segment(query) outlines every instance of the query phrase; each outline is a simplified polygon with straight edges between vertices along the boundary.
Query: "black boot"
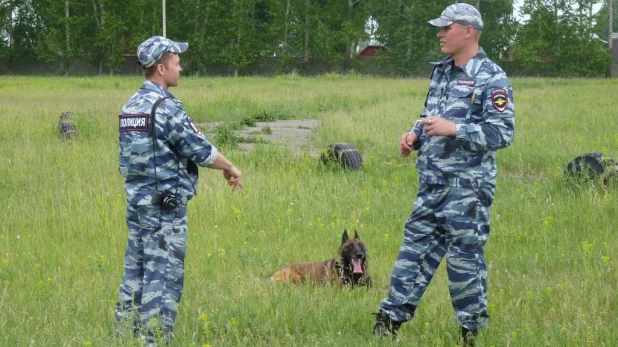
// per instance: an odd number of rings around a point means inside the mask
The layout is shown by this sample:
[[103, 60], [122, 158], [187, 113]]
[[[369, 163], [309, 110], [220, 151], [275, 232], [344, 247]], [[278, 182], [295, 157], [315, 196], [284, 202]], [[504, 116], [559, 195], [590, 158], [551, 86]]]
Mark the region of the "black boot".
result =
[[478, 333], [477, 330], [470, 330], [464, 327], [461, 328], [462, 342], [462, 346], [467, 347], [471, 347], [475, 346]]
[[376, 322], [373, 329], [373, 334], [377, 336], [384, 337], [390, 336], [393, 338], [395, 338], [400, 327], [402, 323], [401, 322], [393, 321], [390, 316], [383, 312], [384, 311], [380, 311], [376, 313]]

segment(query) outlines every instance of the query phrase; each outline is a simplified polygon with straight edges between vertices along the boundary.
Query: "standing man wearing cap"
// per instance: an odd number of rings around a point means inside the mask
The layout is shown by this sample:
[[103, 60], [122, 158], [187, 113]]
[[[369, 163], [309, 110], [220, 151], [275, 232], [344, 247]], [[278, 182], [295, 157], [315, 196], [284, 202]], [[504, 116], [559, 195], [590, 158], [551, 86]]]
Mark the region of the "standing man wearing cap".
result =
[[166, 341], [171, 339], [178, 306], [183, 290], [184, 264], [187, 236], [186, 204], [196, 193], [198, 178], [198, 169], [197, 165], [220, 170], [233, 191], [243, 186], [242, 173], [207, 140], [185, 112], [181, 103], [167, 89], [178, 85], [181, 69], [179, 53], [187, 51], [188, 43], [175, 42], [160, 36], [153, 36], [139, 45], [137, 52], [139, 63], [143, 69], [146, 80], [138, 91], [125, 104], [119, 117], [119, 170], [125, 181], [127, 200], [126, 218], [129, 231], [124, 264], [125, 271], [120, 287], [116, 309], [117, 333], [122, 336], [127, 328], [146, 339], [149, 344], [160, 338]]
[[510, 146], [514, 136], [514, 111], [511, 85], [504, 71], [487, 57], [478, 42], [483, 24], [480, 13], [470, 4], [458, 3], [447, 7], [440, 17], [427, 22], [432, 26], [440, 28], [438, 36], [442, 53], [447, 54], [447, 58], [434, 64], [424, 110], [417, 123], [399, 138], [399, 148], [402, 156], [408, 157], [412, 150], [418, 150], [416, 165], [419, 175], [419, 188], [412, 212], [405, 223], [403, 240], [392, 274], [388, 296], [382, 300], [373, 333], [382, 336], [395, 336], [401, 324], [412, 319], [422, 296], [442, 259], [446, 255], [449, 290], [456, 320], [461, 327], [463, 345], [473, 345], [478, 330], [487, 324], [487, 274], [484, 247], [490, 232], [489, 208], [493, 201], [497, 175], [496, 150]]

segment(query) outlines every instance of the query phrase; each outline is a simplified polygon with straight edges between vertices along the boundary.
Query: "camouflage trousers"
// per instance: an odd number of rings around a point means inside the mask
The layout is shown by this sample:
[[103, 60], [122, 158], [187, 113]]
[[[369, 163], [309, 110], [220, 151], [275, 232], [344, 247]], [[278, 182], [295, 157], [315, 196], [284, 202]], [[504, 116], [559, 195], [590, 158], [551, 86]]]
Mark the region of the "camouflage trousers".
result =
[[126, 218], [129, 231], [124, 263], [124, 275], [121, 281], [116, 309], [117, 330], [132, 328], [135, 335], [144, 334], [149, 343], [157, 339], [171, 339], [174, 323], [176, 318], [178, 305], [182, 295], [184, 279], [184, 261], [186, 249], [187, 233], [186, 205], [180, 205], [176, 211], [169, 211], [157, 206], [134, 206], [128, 205]]
[[412, 319], [419, 302], [441, 261], [445, 254], [451, 300], [457, 323], [470, 330], [476, 330], [486, 325], [488, 320], [487, 305], [487, 274], [485, 257], [483, 247], [487, 240], [490, 232], [489, 217], [489, 208], [493, 201], [493, 190], [485, 188], [457, 187], [421, 184], [412, 212], [405, 224], [404, 237], [392, 274], [388, 296], [380, 302], [380, 309], [389, 315], [392, 320], [404, 322]]

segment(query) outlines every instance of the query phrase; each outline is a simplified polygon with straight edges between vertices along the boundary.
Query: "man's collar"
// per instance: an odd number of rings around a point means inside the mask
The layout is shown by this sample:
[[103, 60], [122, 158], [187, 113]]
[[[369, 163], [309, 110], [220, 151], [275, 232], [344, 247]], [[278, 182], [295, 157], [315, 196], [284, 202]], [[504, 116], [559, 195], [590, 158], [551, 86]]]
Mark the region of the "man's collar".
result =
[[165, 97], [167, 97], [176, 98], [169, 92], [170, 91], [158, 83], [150, 80], [146, 80], [143, 84], [141, 88], [141, 89], [145, 89], [153, 91]]
[[[478, 72], [485, 58], [487, 57], [483, 49], [480, 46], [477, 54], [473, 57], [463, 66], [461, 68], [469, 77], [474, 78]], [[452, 56], [449, 56], [441, 61], [437, 62], [433, 62], [430, 64], [437, 65], [442, 65], [443, 69], [444, 69], [451, 64], [453, 64], [454, 60]]]
[[481, 66], [483, 62], [487, 57], [484, 51], [480, 46], [479, 49], [476, 55], [471, 59], [463, 66], [461, 68], [467, 75], [473, 78], [474, 78], [479, 71]]

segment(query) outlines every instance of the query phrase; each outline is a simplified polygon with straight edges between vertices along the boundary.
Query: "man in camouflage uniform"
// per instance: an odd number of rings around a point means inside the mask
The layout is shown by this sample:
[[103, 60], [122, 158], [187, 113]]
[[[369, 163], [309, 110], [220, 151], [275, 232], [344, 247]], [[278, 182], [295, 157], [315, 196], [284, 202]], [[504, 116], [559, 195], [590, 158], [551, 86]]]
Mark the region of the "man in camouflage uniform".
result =
[[395, 335], [401, 324], [412, 319], [420, 300], [442, 259], [446, 254], [449, 289], [457, 323], [462, 327], [462, 338], [465, 345], [473, 345], [478, 330], [487, 324], [487, 272], [483, 247], [488, 238], [490, 230], [489, 208], [493, 201], [497, 174], [496, 151], [512, 144], [514, 134], [514, 114], [511, 84], [503, 70], [487, 57], [478, 42], [483, 24], [480, 13], [472, 6], [464, 3], [457, 3], [447, 7], [440, 17], [427, 22], [433, 26], [441, 28], [438, 34], [442, 53], [450, 55], [434, 65], [424, 111], [415, 125], [399, 139], [400, 152], [405, 158], [414, 150], [418, 150], [416, 165], [419, 175], [419, 191], [411, 214], [405, 223], [404, 238], [392, 274], [388, 296], [382, 300], [373, 333], [382, 336]]
[[117, 332], [122, 335], [127, 326], [137, 335], [142, 335], [150, 345], [158, 338], [168, 341], [171, 336], [183, 287], [185, 254], [187, 237], [186, 203], [196, 194], [198, 178], [198, 165], [223, 171], [224, 177], [232, 187], [233, 191], [243, 186], [242, 173], [209, 142], [186, 114], [181, 103], [168, 91], [169, 87], [177, 86], [181, 70], [179, 54], [187, 50], [188, 43], [175, 42], [160, 36], [154, 36], [139, 45], [137, 52], [139, 63], [144, 70], [146, 81], [124, 106], [119, 117], [119, 170], [125, 181], [127, 200], [127, 223], [129, 231], [124, 265], [125, 271], [120, 287], [116, 308]]

